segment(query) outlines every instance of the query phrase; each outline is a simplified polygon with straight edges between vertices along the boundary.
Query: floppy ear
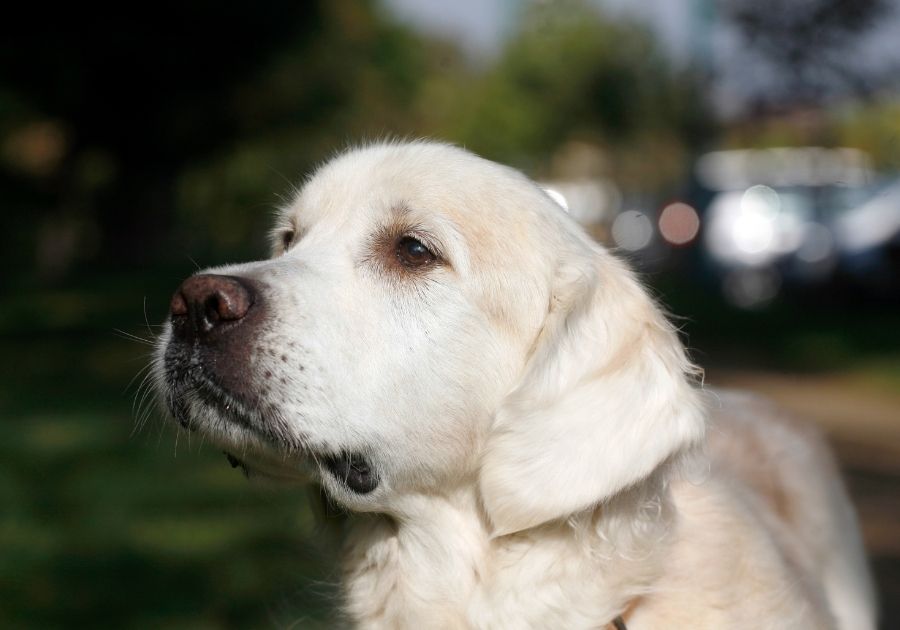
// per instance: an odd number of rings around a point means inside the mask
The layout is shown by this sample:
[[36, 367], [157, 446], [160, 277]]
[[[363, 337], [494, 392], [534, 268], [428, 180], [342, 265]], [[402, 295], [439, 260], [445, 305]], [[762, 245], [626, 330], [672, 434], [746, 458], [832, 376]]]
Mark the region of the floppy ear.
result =
[[697, 442], [704, 433], [704, 415], [698, 394], [687, 377], [693, 371], [676, 333], [627, 267], [600, 247], [591, 245], [589, 250], [570, 254], [558, 267], [549, 313], [519, 386], [502, 402], [488, 437], [479, 480], [482, 501], [497, 535], [519, 531], [590, 508], [641, 480], [671, 456]]

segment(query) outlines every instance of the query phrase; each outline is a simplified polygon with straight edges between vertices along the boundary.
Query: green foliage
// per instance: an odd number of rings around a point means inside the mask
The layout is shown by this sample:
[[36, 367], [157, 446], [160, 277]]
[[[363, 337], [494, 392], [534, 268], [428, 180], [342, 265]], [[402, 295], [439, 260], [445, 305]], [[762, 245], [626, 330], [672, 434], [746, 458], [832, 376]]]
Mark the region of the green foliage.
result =
[[323, 5], [322, 28], [309, 38], [288, 44], [237, 92], [234, 103], [244, 127], [239, 138], [211, 156], [187, 165], [178, 178], [176, 202], [178, 248], [188, 254], [217, 257], [227, 252], [239, 256], [261, 256], [266, 250], [263, 237], [273, 209], [287, 201], [303, 174], [308, 173], [319, 161], [353, 142], [374, 135], [402, 134], [413, 131], [406, 113], [418, 91], [424, 55], [423, 44], [409, 32], [380, 20], [365, 3], [341, 2]]
[[[490, 157], [534, 170], [565, 141], [583, 137], [607, 148], [614, 163], [618, 163], [637, 145], [658, 155], [653, 144], [680, 146], [675, 159], [682, 160], [691, 142], [702, 141], [699, 119], [704, 108], [695, 79], [688, 72], [677, 73], [666, 64], [647, 31], [634, 24], [610, 21], [580, 1], [532, 6], [523, 18], [518, 31], [507, 46], [498, 62], [464, 89], [438, 90], [439, 99], [451, 95], [455, 116], [433, 122], [440, 133]], [[633, 160], [626, 172], [612, 173], [623, 178], [641, 180], [647, 188], [670, 182], [670, 172], [661, 179], [659, 165]], [[680, 176], [681, 164], [674, 169]]]
[[882, 170], [892, 172], [900, 171], [900, 98], [882, 99], [867, 103], [860, 103], [840, 109], [832, 116], [834, 134], [840, 145], [858, 147], [871, 155], [876, 167]]
[[[459, 143], [488, 157], [538, 171], [559, 145], [573, 138], [587, 138], [607, 147], [618, 169], [613, 176], [647, 189], [669, 186], [680, 177], [691, 140], [697, 141], [701, 106], [694, 79], [687, 74], [676, 75], [664, 62], [646, 31], [634, 25], [614, 23], [580, 2], [533, 7], [523, 18], [519, 31], [493, 66], [484, 69], [468, 66], [457, 51], [445, 43], [420, 40], [402, 28], [380, 21], [353, 4], [339, 3], [322, 15], [327, 29], [299, 48], [287, 48], [241, 91], [246, 120], [270, 121], [216, 157], [189, 166], [179, 179], [178, 201], [183, 251], [221, 256], [222, 252], [262, 253], [262, 236], [272, 208], [286, 200], [272, 196], [271, 190], [289, 197], [301, 174], [336, 149], [363, 139], [403, 136], [432, 136]], [[244, 243], [248, 233], [255, 236], [253, 243]]]

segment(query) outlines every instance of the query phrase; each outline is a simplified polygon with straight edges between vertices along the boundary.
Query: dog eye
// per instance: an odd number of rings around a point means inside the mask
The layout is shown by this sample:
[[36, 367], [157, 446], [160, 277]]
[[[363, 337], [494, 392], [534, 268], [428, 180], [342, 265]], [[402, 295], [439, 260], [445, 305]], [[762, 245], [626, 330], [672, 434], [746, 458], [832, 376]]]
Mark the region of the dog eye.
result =
[[396, 255], [401, 264], [409, 268], [420, 268], [431, 264], [436, 260], [436, 256], [420, 241], [410, 236], [404, 236], [397, 241], [396, 248]]
[[282, 233], [282, 245], [284, 250], [287, 250], [292, 244], [295, 238], [295, 231], [291, 230]]

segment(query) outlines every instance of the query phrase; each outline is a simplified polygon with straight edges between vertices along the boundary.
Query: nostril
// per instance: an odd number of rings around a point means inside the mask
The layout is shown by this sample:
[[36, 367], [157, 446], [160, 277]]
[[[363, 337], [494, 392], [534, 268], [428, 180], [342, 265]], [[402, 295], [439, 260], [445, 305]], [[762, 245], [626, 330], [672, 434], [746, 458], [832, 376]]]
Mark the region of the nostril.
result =
[[228, 287], [229, 290], [219, 290], [206, 301], [206, 308], [208, 315], [212, 318], [222, 320], [234, 320], [243, 318], [251, 304], [250, 294], [242, 288], [237, 292], [234, 287]]
[[220, 311], [227, 310], [221, 306], [223, 302], [218, 294], [214, 294], [205, 300], [204, 309], [205, 321], [214, 323], [221, 319], [227, 319], [227, 317], [222, 317]]
[[247, 282], [235, 277], [210, 274], [203, 274], [186, 279], [173, 296], [169, 306], [176, 334], [189, 336], [210, 333], [225, 322], [233, 322], [243, 318], [254, 303], [255, 295]]
[[220, 320], [218, 313], [218, 305], [219, 301], [216, 295], [212, 295], [203, 304], [202, 309], [198, 309], [197, 315], [194, 319], [196, 326], [203, 331], [207, 332], [213, 329], [217, 325]]

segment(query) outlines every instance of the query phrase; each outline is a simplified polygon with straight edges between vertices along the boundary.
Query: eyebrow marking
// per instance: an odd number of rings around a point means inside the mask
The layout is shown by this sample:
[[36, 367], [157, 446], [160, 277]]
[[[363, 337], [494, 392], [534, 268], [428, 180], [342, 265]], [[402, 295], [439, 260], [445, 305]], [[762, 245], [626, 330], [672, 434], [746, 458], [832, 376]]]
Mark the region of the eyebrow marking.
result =
[[[391, 215], [389, 219], [374, 230], [369, 236], [363, 254], [356, 263], [360, 265], [373, 265], [382, 271], [411, 276], [425, 276], [434, 267], [452, 267], [445, 255], [446, 249], [435, 235], [412, 217], [413, 212], [404, 201], [391, 206]], [[415, 271], [402, 266], [396, 257], [396, 247], [399, 240], [405, 237], [411, 237], [422, 242], [435, 256], [434, 264]]]

